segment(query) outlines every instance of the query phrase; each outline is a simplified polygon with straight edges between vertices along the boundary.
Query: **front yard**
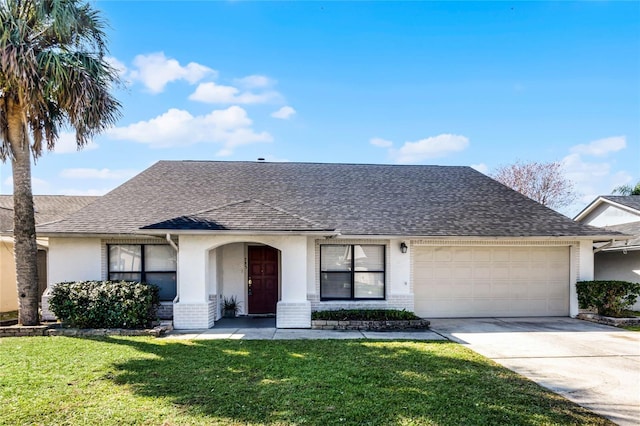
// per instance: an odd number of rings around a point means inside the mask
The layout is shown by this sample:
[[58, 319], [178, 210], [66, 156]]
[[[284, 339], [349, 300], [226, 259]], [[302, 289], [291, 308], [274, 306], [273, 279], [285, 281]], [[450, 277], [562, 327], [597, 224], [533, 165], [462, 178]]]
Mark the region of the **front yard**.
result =
[[205, 341], [180, 341], [138, 337], [114, 337], [95, 339], [60, 337], [0, 338], [0, 424], [76, 425], [81, 424], [178, 425], [312, 424], [383, 425], [490, 425], [607, 424], [611, 423], [470, 351], [458, 344], [399, 341]]

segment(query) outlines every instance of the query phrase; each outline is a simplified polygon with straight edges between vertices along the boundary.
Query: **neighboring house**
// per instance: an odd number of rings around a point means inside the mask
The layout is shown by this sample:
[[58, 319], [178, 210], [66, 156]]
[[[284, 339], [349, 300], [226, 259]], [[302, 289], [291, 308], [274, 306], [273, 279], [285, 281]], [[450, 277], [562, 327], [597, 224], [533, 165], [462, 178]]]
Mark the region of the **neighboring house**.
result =
[[[583, 225], [543, 206], [468, 167], [246, 162], [161, 161], [81, 210], [60, 221], [37, 227], [39, 235], [49, 237], [49, 286], [68, 280], [113, 279], [140, 280], [158, 284], [163, 303], [162, 316], [172, 316], [176, 329], [210, 328], [221, 315], [222, 299], [235, 295], [241, 303], [242, 314], [275, 314], [278, 328], [308, 328], [313, 310], [348, 308], [392, 308], [412, 310], [422, 317], [566, 316], [578, 314], [574, 282], [593, 278], [593, 242], [609, 241], [619, 234]], [[42, 303], [44, 315], [52, 316], [46, 309], [47, 292]]]
[[[634, 282], [640, 282], [640, 195], [620, 196], [606, 195], [598, 197], [574, 218], [578, 222], [611, 230], [634, 236], [633, 238], [616, 240], [611, 243], [597, 245], [594, 251], [594, 280], [620, 280]], [[640, 300], [634, 306], [635, 310], [640, 310]]]
[[[0, 195], [0, 312], [10, 312], [18, 309], [15, 265], [13, 243], [13, 196], [7, 195]], [[76, 211], [92, 202], [99, 197], [85, 196], [37, 195], [34, 198], [35, 219], [37, 224], [58, 220], [71, 213]], [[47, 257], [46, 252], [48, 245], [47, 239], [38, 237], [37, 241], [38, 245], [38, 265], [39, 293], [42, 294], [47, 285]]]

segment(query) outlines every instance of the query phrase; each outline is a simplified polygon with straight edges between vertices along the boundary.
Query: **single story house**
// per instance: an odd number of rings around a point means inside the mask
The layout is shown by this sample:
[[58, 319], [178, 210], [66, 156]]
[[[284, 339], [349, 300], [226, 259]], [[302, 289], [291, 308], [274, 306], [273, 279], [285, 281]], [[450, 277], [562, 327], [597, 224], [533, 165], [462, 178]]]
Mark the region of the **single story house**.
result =
[[[621, 196], [605, 195], [597, 198], [581, 211], [574, 219], [578, 222], [634, 236], [630, 239], [614, 240], [596, 245], [594, 259], [594, 280], [620, 280], [632, 282], [640, 282], [640, 195]], [[635, 310], [640, 310], [640, 300], [634, 306]]]
[[[172, 317], [177, 329], [211, 328], [221, 315], [223, 298], [234, 296], [241, 302], [242, 314], [255, 315], [275, 313], [278, 328], [309, 328], [311, 311], [344, 308], [391, 308], [412, 310], [422, 317], [569, 316], [578, 314], [575, 281], [593, 279], [593, 243], [612, 241], [619, 233], [580, 224], [527, 198], [471, 168], [443, 166], [191, 161], [160, 161], [86, 207], [61, 220], [37, 227], [38, 234], [49, 238], [49, 286], [68, 280], [114, 279], [141, 280], [159, 285], [162, 302], [161, 315]], [[47, 291], [43, 303], [43, 317], [52, 317], [46, 306]]]
[[[0, 195], [0, 312], [4, 313], [18, 310], [18, 302], [14, 254], [13, 225], [13, 195]], [[37, 195], [34, 198], [35, 221], [39, 224], [58, 220], [94, 201], [97, 197], [87, 196]], [[48, 243], [46, 238], [37, 238], [38, 247], [37, 264], [39, 293], [41, 296], [47, 286], [47, 255]]]

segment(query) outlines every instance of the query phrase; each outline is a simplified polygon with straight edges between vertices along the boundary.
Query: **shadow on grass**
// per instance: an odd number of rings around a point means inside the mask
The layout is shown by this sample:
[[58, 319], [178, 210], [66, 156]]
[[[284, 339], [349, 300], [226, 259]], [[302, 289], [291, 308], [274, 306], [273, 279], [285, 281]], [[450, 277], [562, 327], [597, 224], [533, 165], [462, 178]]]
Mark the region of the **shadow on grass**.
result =
[[199, 341], [185, 342], [114, 338], [105, 338], [109, 342], [133, 346], [138, 350], [153, 354], [153, 359], [132, 359], [114, 365], [116, 372], [112, 380], [118, 384], [126, 384], [135, 392], [148, 397], [167, 398], [189, 415], [203, 417], [212, 423], [237, 423], [376, 424], [510, 424], [515, 425], [544, 424], [610, 424], [605, 420], [472, 352], [456, 344], [450, 343], [351, 341]]

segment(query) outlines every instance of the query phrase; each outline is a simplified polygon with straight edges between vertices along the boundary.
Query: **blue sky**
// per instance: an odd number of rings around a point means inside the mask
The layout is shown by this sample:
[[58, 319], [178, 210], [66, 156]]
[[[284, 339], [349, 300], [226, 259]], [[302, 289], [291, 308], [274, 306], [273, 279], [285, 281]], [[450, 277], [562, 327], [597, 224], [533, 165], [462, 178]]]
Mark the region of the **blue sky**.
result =
[[[56, 150], [41, 157], [33, 169], [34, 194], [103, 194], [159, 160], [255, 160], [260, 157], [275, 161], [470, 165], [485, 173], [500, 165], [521, 161], [563, 161], [567, 176], [573, 180], [583, 197], [564, 213], [574, 214], [597, 195], [609, 193], [616, 186], [640, 181], [640, 3], [611, 1], [591, 2], [328, 2], [96, 1], [95, 5], [109, 22], [111, 62], [119, 68], [127, 85], [116, 93], [123, 105], [123, 116], [117, 127], [96, 138], [85, 150], [76, 152], [70, 134], [63, 134]], [[10, 164], [2, 164], [0, 171], [0, 193], [12, 193]]]

